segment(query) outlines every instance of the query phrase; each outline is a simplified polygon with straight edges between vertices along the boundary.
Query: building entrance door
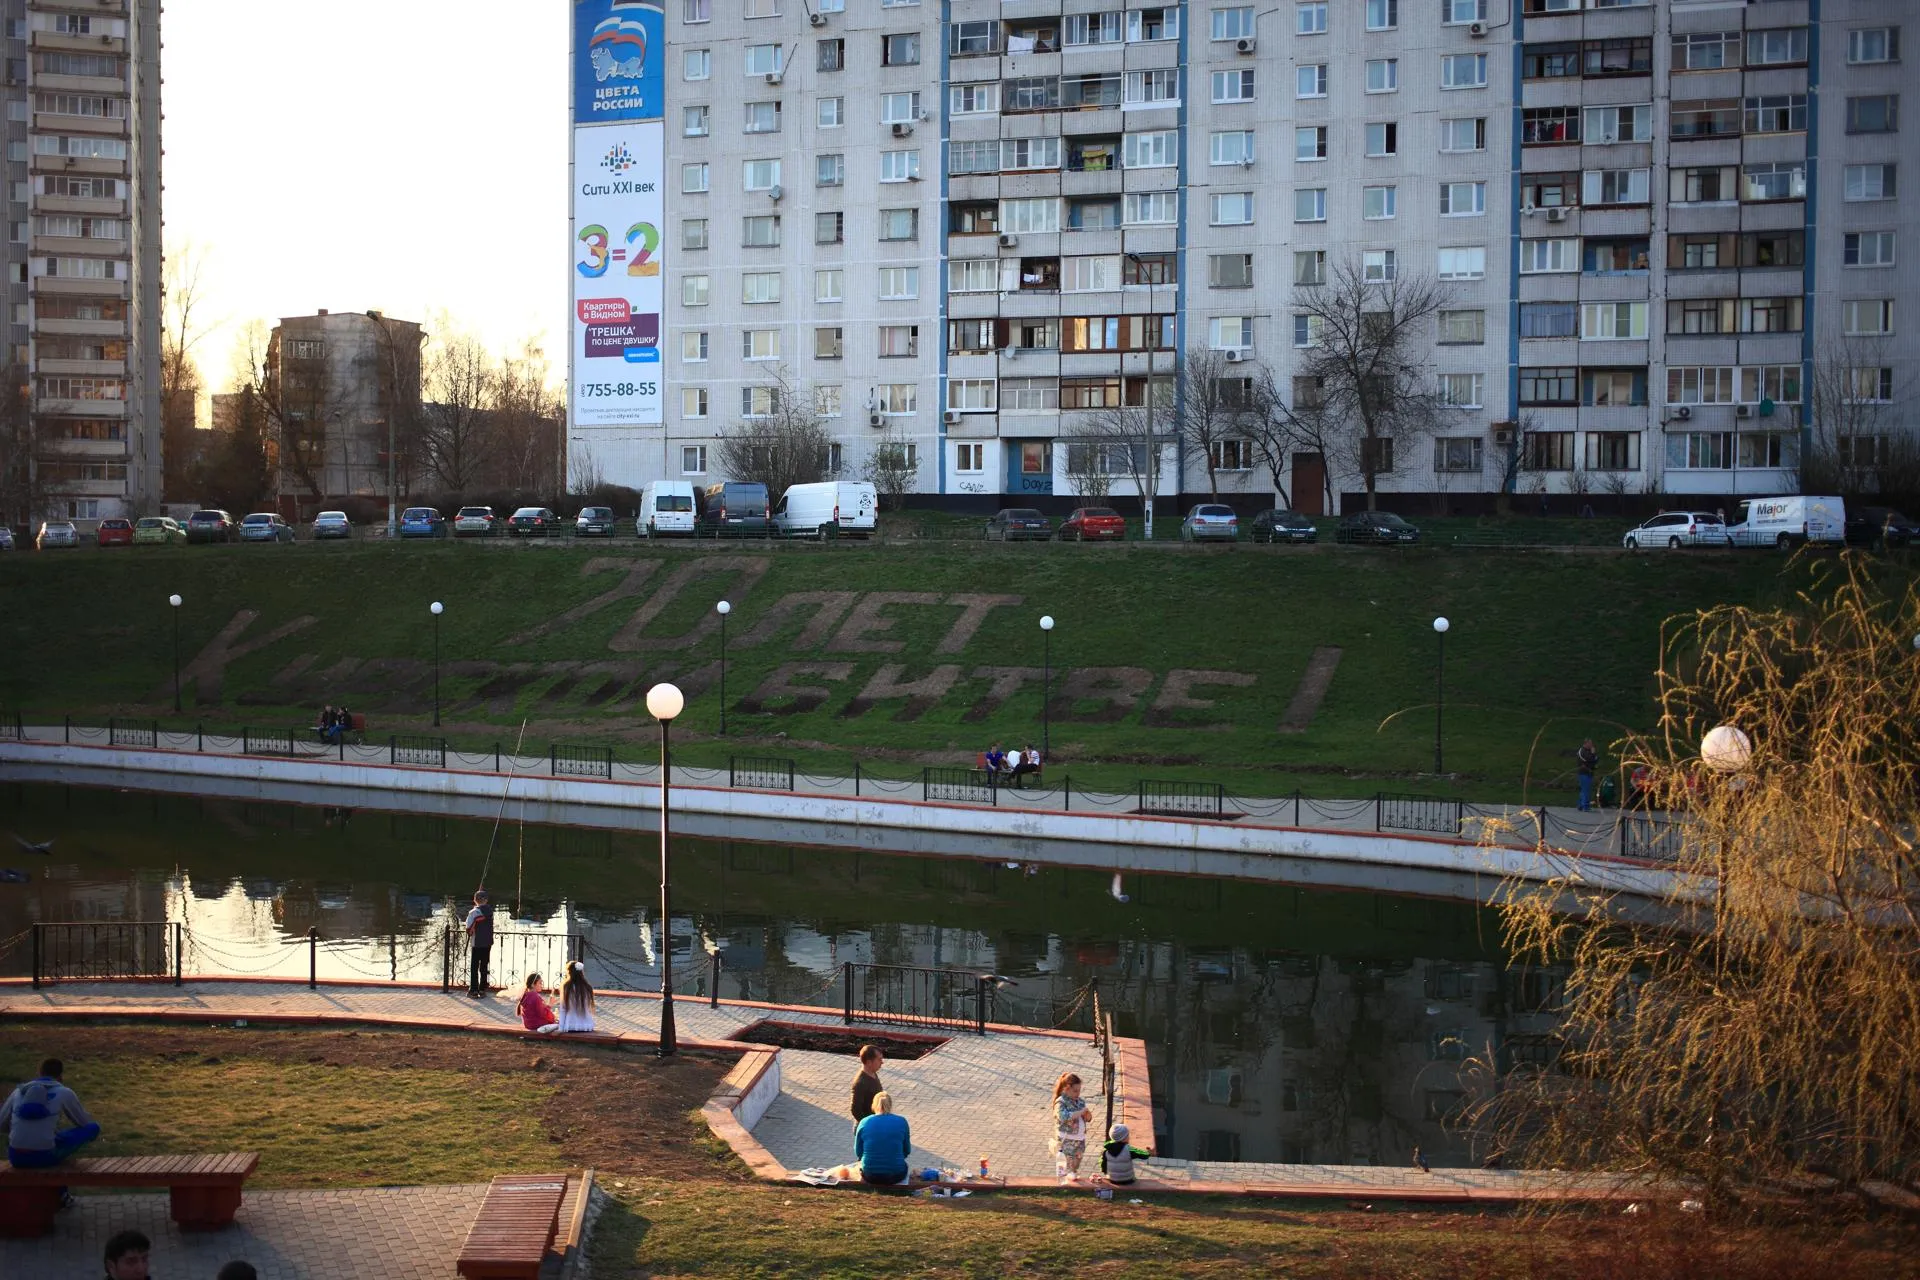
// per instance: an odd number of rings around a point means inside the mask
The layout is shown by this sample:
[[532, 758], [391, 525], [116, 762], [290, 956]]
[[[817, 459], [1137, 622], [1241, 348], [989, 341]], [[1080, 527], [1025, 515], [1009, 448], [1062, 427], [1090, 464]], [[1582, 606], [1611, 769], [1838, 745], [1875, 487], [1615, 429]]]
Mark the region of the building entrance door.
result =
[[1291, 460], [1293, 509], [1304, 515], [1321, 516], [1326, 514], [1324, 501], [1326, 482], [1326, 471], [1324, 455], [1319, 453], [1294, 453]]

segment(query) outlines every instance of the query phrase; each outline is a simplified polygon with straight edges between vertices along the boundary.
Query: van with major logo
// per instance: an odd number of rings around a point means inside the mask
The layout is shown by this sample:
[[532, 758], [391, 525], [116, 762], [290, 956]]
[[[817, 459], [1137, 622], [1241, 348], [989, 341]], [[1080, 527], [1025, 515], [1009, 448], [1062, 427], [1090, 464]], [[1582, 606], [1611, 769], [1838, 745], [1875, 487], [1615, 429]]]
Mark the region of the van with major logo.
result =
[[776, 533], [785, 537], [817, 537], [823, 539], [842, 537], [872, 537], [877, 527], [877, 490], [871, 482], [828, 481], [790, 486], [771, 514]]
[[763, 483], [728, 481], [707, 486], [699, 496], [699, 536], [724, 537], [767, 537], [771, 535], [768, 489]]
[[696, 499], [693, 483], [685, 480], [659, 480], [647, 484], [644, 488], [635, 524], [637, 535], [647, 538], [667, 536], [692, 536], [696, 530]]
[[1786, 549], [1808, 544], [1841, 546], [1845, 543], [1846, 514], [1843, 498], [1834, 496], [1783, 495], [1741, 500], [1739, 520], [1728, 528], [1729, 539], [1735, 547], [1775, 547]]

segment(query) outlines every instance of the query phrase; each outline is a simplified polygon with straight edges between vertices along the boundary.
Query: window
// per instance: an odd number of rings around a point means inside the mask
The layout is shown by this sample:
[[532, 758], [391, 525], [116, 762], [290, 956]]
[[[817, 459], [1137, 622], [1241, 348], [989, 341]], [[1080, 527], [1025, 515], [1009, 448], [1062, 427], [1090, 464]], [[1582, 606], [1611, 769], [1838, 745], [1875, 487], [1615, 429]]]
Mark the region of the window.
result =
[[1180, 32], [1180, 9], [1174, 5], [1170, 7], [1129, 10], [1126, 15], [1127, 29], [1127, 41], [1132, 42], [1146, 42], [1178, 39]]
[[844, 184], [845, 162], [844, 155], [837, 153], [816, 155], [816, 185], [820, 187], [836, 187]]
[[1254, 199], [1252, 192], [1236, 192], [1218, 193], [1210, 195], [1210, 223], [1215, 226], [1246, 225], [1253, 223]]
[[1485, 343], [1485, 312], [1480, 310], [1443, 310], [1438, 313], [1438, 342], [1447, 345], [1480, 345]]
[[1846, 401], [1855, 403], [1870, 402], [1878, 403], [1891, 402], [1894, 397], [1894, 370], [1889, 367], [1847, 368], [1844, 372], [1844, 391]]
[[[681, 474], [692, 475], [704, 475], [707, 470], [707, 451], [705, 446], [682, 446]], [[701, 404], [700, 412], [696, 414], [690, 413], [683, 415], [689, 417], [706, 417], [705, 391], [700, 390]]]
[[1547, 407], [1577, 404], [1577, 370], [1572, 367], [1522, 367], [1519, 372], [1519, 404], [1525, 407]]
[[1254, 97], [1254, 69], [1249, 67], [1213, 72], [1211, 78], [1213, 103], [1227, 103], [1252, 101]]
[[1650, 141], [1652, 137], [1652, 109], [1650, 105], [1591, 107], [1585, 109], [1583, 120], [1584, 140], [1589, 144], [1601, 144]]
[[1399, 0], [1365, 0], [1365, 28], [1370, 31], [1388, 30], [1398, 26]]
[[1362, 206], [1363, 218], [1371, 220], [1382, 220], [1394, 218], [1397, 213], [1397, 187], [1389, 185], [1367, 186], [1362, 188]]
[[[709, 412], [709, 393], [705, 387], [683, 387], [682, 392], [681, 417], [691, 419], [705, 419]], [[704, 448], [699, 450], [698, 466], [687, 466], [686, 455], [695, 452], [689, 448], [683, 455], [683, 468], [690, 471], [705, 472]]]
[[1522, 142], [1526, 145], [1560, 145], [1580, 141], [1580, 113], [1577, 107], [1570, 106], [1529, 107], [1522, 110]]
[[1672, 67], [1674, 71], [1710, 70], [1736, 67], [1740, 65], [1740, 39], [1738, 31], [1677, 34], [1672, 38]]
[[[1060, 380], [1053, 377], [1003, 378], [999, 388], [1000, 406], [1003, 412], [1024, 413], [1057, 412], [1061, 406]], [[1023, 472], [1030, 474], [1042, 474], [1051, 469], [1035, 465], [1038, 460], [1025, 452], [1030, 446], [1023, 446]]]
[[1305, 126], [1296, 128], [1295, 161], [1314, 161], [1326, 159], [1328, 154], [1328, 129], [1324, 126]]
[[778, 247], [781, 242], [781, 219], [775, 215], [759, 215], [743, 217], [743, 247]]
[[1360, 441], [1360, 465], [1363, 472], [1379, 475], [1392, 472], [1394, 468], [1394, 439], [1390, 437], [1364, 438]]
[[1848, 34], [1847, 62], [1854, 65], [1899, 61], [1899, 27], [1880, 27], [1851, 30]]
[[1667, 404], [1729, 404], [1734, 402], [1735, 369], [1730, 367], [1668, 367]]
[[1398, 59], [1374, 59], [1365, 61], [1365, 92], [1370, 93], [1397, 92]]
[[1527, 434], [1524, 440], [1522, 468], [1531, 471], [1567, 471], [1573, 468], [1575, 432], [1534, 431]]
[[1444, 54], [1441, 60], [1441, 89], [1446, 90], [1485, 87], [1487, 83], [1487, 54]]
[[919, 268], [915, 266], [883, 267], [879, 269], [879, 295], [882, 300], [913, 300], [919, 297]]
[[967, 474], [984, 472], [984, 443], [959, 443], [954, 446], [955, 452], [955, 472]]
[[883, 35], [882, 66], [918, 65], [920, 61], [920, 37], [917, 32]]
[[1295, 314], [1293, 318], [1293, 346], [1297, 348], [1312, 348], [1320, 345], [1323, 327], [1323, 317], [1313, 314]]
[[1895, 233], [1891, 231], [1874, 232], [1848, 233], [1844, 236], [1843, 261], [1846, 266], [1857, 267], [1888, 267], [1895, 263]]
[[951, 23], [949, 27], [949, 53], [954, 58], [991, 55], [999, 51], [999, 22], [992, 20], [975, 20]]
[[845, 0], [816, 0], [813, 6], [816, 11], [827, 13], [845, 12]]
[[748, 418], [760, 418], [770, 416], [778, 407], [778, 388], [771, 386], [740, 387], [741, 416]]
[[742, 304], [778, 304], [781, 300], [781, 274], [777, 272], [747, 272], [742, 275]]
[[1899, 95], [1875, 95], [1846, 98], [1846, 128], [1848, 133], [1885, 133], [1897, 131]]
[[683, 107], [683, 137], [701, 137], [708, 136], [710, 131], [709, 107], [705, 105]]
[[1062, 292], [1106, 291], [1120, 287], [1122, 280], [1120, 255], [1114, 254], [1071, 257], [1062, 262]]
[[1484, 278], [1486, 270], [1486, 250], [1484, 246], [1439, 248], [1437, 258], [1437, 274], [1440, 279], [1451, 281], [1480, 280]]
[[1617, 340], [1644, 339], [1647, 335], [1648, 304], [1644, 302], [1583, 303], [1581, 310], [1581, 329], [1580, 336], [1582, 340]]
[[839, 97], [816, 98], [816, 121], [817, 127], [825, 129], [842, 127], [845, 122], [844, 98]]
[[[1326, 0], [1313, 0], [1309, 3], [1300, 3], [1296, 5], [1296, 34], [1301, 35], [1324, 34], [1328, 29], [1328, 5]], [[1216, 17], [1220, 11], [1215, 11]]]
[[681, 358], [684, 363], [692, 363], [705, 362], [709, 356], [709, 336], [706, 330], [683, 330], [681, 337]]
[[1872, 300], [1847, 300], [1842, 303], [1843, 330], [1847, 335], [1862, 336], [1881, 336], [1893, 333], [1893, 299], [1876, 299]]
[[1001, 139], [985, 139], [973, 141], [957, 141], [949, 144], [949, 174], [953, 176], [972, 174], [997, 173], [1000, 167]]
[[1806, 127], [1807, 98], [1804, 94], [1747, 97], [1743, 101], [1743, 131], [1749, 133], [1804, 131]]
[[709, 165], [705, 163], [683, 164], [682, 171], [682, 193], [703, 193], [709, 191], [710, 177]]
[[1483, 405], [1486, 376], [1483, 372], [1468, 373], [1442, 373], [1439, 378], [1439, 398], [1441, 403], [1449, 407], [1460, 408], [1479, 408]]
[[1749, 165], [1742, 170], [1740, 199], [1750, 202], [1805, 199], [1807, 192], [1807, 173], [1805, 160]]
[[898, 92], [881, 95], [881, 124], [905, 123], [912, 124], [920, 117], [920, 96], [918, 92]]
[[1371, 158], [1387, 157], [1397, 154], [1397, 122], [1376, 122], [1365, 125], [1364, 133], [1365, 155]]
[[845, 40], [842, 38], [821, 39], [816, 42], [816, 69], [821, 72], [836, 72], [846, 69]]
[[1253, 284], [1253, 255], [1249, 253], [1213, 254], [1209, 258], [1209, 283], [1212, 288], [1233, 289], [1251, 288]]
[[999, 259], [955, 259], [948, 262], [948, 288], [951, 293], [997, 292], [999, 287]]
[[1434, 469], [1436, 473], [1479, 473], [1482, 469], [1483, 440], [1478, 437], [1437, 437], [1434, 442]]
[[1061, 139], [1057, 136], [1043, 137], [1011, 138], [1002, 140], [999, 168], [1009, 171], [1034, 171], [1060, 168]]
[[1579, 240], [1571, 238], [1523, 239], [1520, 246], [1520, 270], [1522, 274], [1561, 273], [1577, 272], [1581, 269]]
[[743, 189], [748, 192], [767, 191], [781, 184], [781, 161], [777, 159], [743, 161]]
[[840, 327], [816, 327], [813, 331], [813, 353], [815, 359], [826, 360], [837, 360], [843, 357], [844, 330]]
[[1060, 231], [1060, 201], [1053, 198], [1011, 199], [1001, 201], [999, 224], [1002, 230], [1011, 233], [1049, 233]]
[[1294, 219], [1295, 223], [1322, 222], [1326, 220], [1326, 188], [1304, 188], [1294, 191]]
[[709, 247], [709, 227], [708, 220], [704, 218], [682, 220], [682, 249], [693, 250], [705, 249]]
[[746, 46], [744, 57], [744, 73], [750, 77], [778, 76], [783, 72], [784, 46], [777, 43]]
[[1555, 302], [1522, 302], [1520, 310], [1520, 337], [1550, 339], [1577, 337], [1577, 304], [1570, 301]]
[[1244, 350], [1253, 347], [1252, 317], [1244, 316], [1213, 317], [1209, 321], [1209, 346], [1215, 350]]
[[1324, 380], [1316, 376], [1297, 376], [1292, 379], [1291, 390], [1293, 406], [1297, 409], [1320, 408], [1324, 403]]
[[683, 79], [687, 81], [698, 81], [710, 79], [711, 74], [711, 52], [707, 49], [683, 49]]
[[1328, 69], [1326, 64], [1303, 64], [1296, 67], [1296, 98], [1314, 98], [1327, 96], [1328, 88]]
[[1677, 469], [1728, 469], [1733, 433], [1689, 432], [1668, 435], [1666, 444], [1667, 467]]
[[1737, 195], [1737, 170], [1730, 166], [1703, 168], [1677, 168], [1669, 171], [1670, 188], [1669, 201], [1676, 203], [1707, 203], [1734, 200]]
[[750, 102], [745, 105], [744, 133], [766, 133], [779, 132], [781, 124], [781, 103], [775, 102]]
[[[1122, 166], [1129, 169], [1173, 167], [1178, 164], [1179, 142], [1178, 132], [1173, 130], [1156, 131], [1126, 134], [1123, 139], [1122, 152]], [[1216, 144], [1221, 135], [1215, 134]], [[1054, 138], [1055, 147], [1056, 153], [1058, 140]], [[1213, 163], [1223, 163], [1216, 159]]]
[[1254, 159], [1254, 133], [1249, 130], [1213, 132], [1210, 141], [1210, 164], [1217, 165], [1249, 164]]
[[1670, 105], [1670, 137], [1679, 140], [1738, 136], [1742, 127], [1742, 107], [1739, 99], [1677, 100]]
[[998, 400], [998, 383], [993, 379], [963, 379], [955, 378], [948, 381], [947, 388], [947, 408], [966, 412], [996, 412]]
[[1582, 404], [1599, 407], [1615, 406], [1630, 407], [1646, 406], [1646, 371], [1637, 369], [1590, 369], [1582, 372]]
[[1231, 40], [1253, 36], [1255, 32], [1255, 13], [1252, 6], [1216, 8], [1210, 11], [1210, 38], [1216, 41]]
[[1755, 67], [1774, 65], [1802, 64], [1808, 61], [1808, 30], [1804, 26], [1750, 31], [1747, 37], [1746, 60], [1748, 66]]
[[1324, 250], [1294, 251], [1293, 283], [1297, 286], [1316, 286], [1325, 284], [1327, 255]]
[[1738, 331], [1744, 333], [1764, 333], [1799, 332], [1802, 326], [1802, 299], [1798, 297], [1741, 298], [1738, 313]]
[[1215, 471], [1250, 471], [1254, 465], [1254, 450], [1251, 440], [1235, 438], [1211, 441], [1208, 445], [1208, 466]]
[[711, 21], [712, 13], [711, 0], [682, 0], [682, 21], [686, 24], [695, 24]]
[[1526, 44], [1523, 49], [1522, 79], [1529, 80], [1578, 77], [1581, 69], [1581, 45], [1573, 40], [1559, 42]]
[[1456, 217], [1485, 215], [1486, 202], [1486, 184], [1482, 182], [1456, 182], [1440, 184], [1440, 216]]
[[909, 358], [918, 356], [918, 339], [919, 329], [917, 325], [885, 325], [878, 328], [878, 354], [883, 358]]
[[780, 332], [776, 329], [747, 329], [742, 331], [742, 359], [746, 361], [770, 361], [780, 359]]
[[884, 241], [911, 241], [917, 239], [917, 224], [918, 210], [913, 208], [899, 209], [881, 209], [880, 214], [879, 240]]
[[920, 151], [916, 150], [883, 151], [880, 156], [880, 182], [885, 183], [917, 180], [920, 176]]
[[844, 301], [844, 271], [840, 269], [821, 269], [815, 271], [815, 303], [838, 303]]
[[1633, 204], [1647, 204], [1650, 200], [1650, 171], [1646, 169], [1586, 171], [1582, 177], [1582, 204], [1598, 206]]
[[999, 112], [1000, 86], [996, 83], [952, 85], [949, 95], [949, 108], [952, 115], [991, 114]]
[[1395, 250], [1386, 249], [1363, 250], [1362, 260], [1363, 270], [1363, 279], [1369, 282], [1389, 282], [1397, 277], [1397, 254]]
[[[1127, 72], [1124, 82], [1124, 101], [1129, 104], [1140, 105], [1150, 104], [1175, 105], [1179, 102], [1179, 71], [1176, 67], [1161, 70]], [[1248, 69], [1244, 72], [1247, 99], [1252, 100], [1252, 70]], [[1216, 101], [1232, 101], [1216, 97]]]
[[743, 17], [747, 19], [756, 19], [780, 16], [781, 10], [779, 0], [744, 0], [743, 9]]
[[1848, 201], [1859, 201], [1893, 199], [1896, 194], [1896, 167], [1892, 164], [1845, 165], [1843, 173], [1843, 198]]
[[1482, 118], [1455, 118], [1440, 120], [1440, 150], [1446, 153], [1477, 152], [1486, 150], [1486, 120]]
[[1798, 404], [1801, 400], [1801, 370], [1798, 364], [1747, 367], [1740, 370], [1740, 402], [1755, 403], [1770, 398], [1776, 402]]
[[1735, 299], [1700, 298], [1698, 299], [1670, 300], [1667, 305], [1669, 333], [1691, 335], [1728, 333], [1733, 331]]
[[1487, 14], [1486, 0], [1443, 0], [1443, 22], [1448, 25], [1459, 25], [1486, 20]]
[[1174, 224], [1178, 217], [1178, 193], [1173, 191], [1127, 193], [1124, 199], [1124, 221], [1126, 225], [1161, 224]]

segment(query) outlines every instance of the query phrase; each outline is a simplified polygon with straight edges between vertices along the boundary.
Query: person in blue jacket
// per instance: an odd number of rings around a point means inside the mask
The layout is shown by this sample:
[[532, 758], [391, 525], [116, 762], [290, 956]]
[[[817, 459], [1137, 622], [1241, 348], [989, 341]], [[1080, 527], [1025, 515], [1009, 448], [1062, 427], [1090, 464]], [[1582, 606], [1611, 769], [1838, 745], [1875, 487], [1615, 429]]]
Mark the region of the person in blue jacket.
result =
[[861, 1121], [855, 1132], [855, 1151], [863, 1182], [875, 1185], [894, 1185], [905, 1181], [909, 1170], [908, 1162], [912, 1148], [909, 1125], [905, 1118], [892, 1113], [893, 1103], [890, 1093], [880, 1092], [873, 1099], [873, 1113]]

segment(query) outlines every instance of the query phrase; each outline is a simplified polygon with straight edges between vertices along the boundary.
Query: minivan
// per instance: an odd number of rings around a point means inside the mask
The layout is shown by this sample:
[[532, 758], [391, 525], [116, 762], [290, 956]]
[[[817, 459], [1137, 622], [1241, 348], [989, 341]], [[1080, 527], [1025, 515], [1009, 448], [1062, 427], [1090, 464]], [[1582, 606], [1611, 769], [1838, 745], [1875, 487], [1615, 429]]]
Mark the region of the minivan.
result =
[[1844, 545], [1846, 518], [1843, 498], [1834, 496], [1781, 495], [1740, 501], [1740, 520], [1727, 529], [1728, 538], [1735, 547], [1757, 546], [1787, 548], [1809, 543], [1835, 545]]
[[875, 486], [869, 482], [828, 481], [790, 486], [770, 516], [774, 527], [781, 536], [827, 538], [848, 536], [869, 537], [876, 531], [877, 494]]
[[691, 480], [659, 480], [645, 485], [635, 522], [636, 532], [641, 537], [692, 535], [695, 531], [695, 491]]
[[765, 485], [757, 482], [729, 482], [708, 485], [700, 495], [699, 533], [706, 536], [770, 536], [768, 489]]

